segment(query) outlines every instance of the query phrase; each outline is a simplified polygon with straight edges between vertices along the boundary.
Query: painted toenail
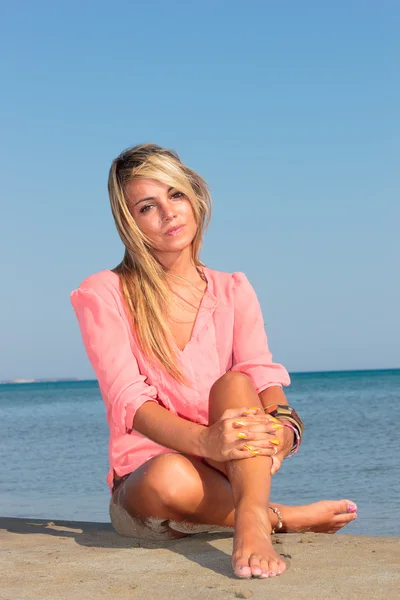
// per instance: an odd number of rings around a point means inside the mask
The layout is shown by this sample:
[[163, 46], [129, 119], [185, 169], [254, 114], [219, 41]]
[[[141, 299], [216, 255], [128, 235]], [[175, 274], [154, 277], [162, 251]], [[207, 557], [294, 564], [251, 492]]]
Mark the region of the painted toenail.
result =
[[351, 505], [348, 505], [347, 510], [348, 508], [348, 512], [355, 512], [357, 510], [357, 506], [353, 504], [349, 504]]

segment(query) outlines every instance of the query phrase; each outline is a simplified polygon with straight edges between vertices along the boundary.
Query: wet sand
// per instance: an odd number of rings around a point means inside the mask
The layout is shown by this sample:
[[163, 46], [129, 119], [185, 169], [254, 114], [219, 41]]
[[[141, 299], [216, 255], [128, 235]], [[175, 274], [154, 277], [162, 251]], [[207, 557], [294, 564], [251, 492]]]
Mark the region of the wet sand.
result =
[[0, 518], [0, 600], [65, 600], [114, 598], [118, 600], [132, 599], [161, 600], [210, 600], [246, 598], [276, 600], [289, 599], [326, 600], [379, 599], [392, 600], [400, 598], [400, 539], [395, 537], [372, 537], [347, 535], [297, 534], [283, 534], [274, 536], [276, 550], [285, 557], [289, 569], [284, 576], [263, 580], [238, 580], [233, 576], [230, 561], [232, 538], [229, 534], [200, 535], [161, 544], [144, 543], [117, 535], [109, 524], [28, 519]]

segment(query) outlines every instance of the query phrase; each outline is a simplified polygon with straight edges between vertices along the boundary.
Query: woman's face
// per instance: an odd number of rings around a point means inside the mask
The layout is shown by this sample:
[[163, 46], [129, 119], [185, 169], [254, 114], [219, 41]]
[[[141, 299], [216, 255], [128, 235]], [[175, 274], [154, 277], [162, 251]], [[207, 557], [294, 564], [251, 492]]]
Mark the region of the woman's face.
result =
[[191, 245], [197, 230], [197, 226], [191, 204], [188, 198], [177, 189], [150, 178], [140, 178], [129, 182], [125, 187], [125, 192], [129, 209], [140, 230], [150, 239], [156, 251], [173, 253], [181, 251]]

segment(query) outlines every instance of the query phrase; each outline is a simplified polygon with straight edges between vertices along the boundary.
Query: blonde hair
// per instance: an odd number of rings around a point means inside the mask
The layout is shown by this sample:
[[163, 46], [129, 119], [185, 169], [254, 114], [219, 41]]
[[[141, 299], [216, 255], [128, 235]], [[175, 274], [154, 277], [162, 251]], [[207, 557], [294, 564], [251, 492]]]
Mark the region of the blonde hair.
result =
[[152, 252], [152, 244], [139, 228], [129, 210], [125, 193], [127, 183], [139, 177], [148, 177], [164, 183], [186, 195], [191, 204], [197, 225], [197, 230], [192, 243], [192, 262], [202, 275], [200, 268], [203, 264], [199, 258], [203, 236], [211, 215], [211, 199], [207, 184], [201, 176], [182, 163], [176, 152], [162, 148], [154, 144], [145, 144], [135, 146], [124, 151], [113, 161], [109, 172], [108, 189], [112, 212], [119, 235], [125, 247], [124, 259], [113, 271], [119, 275], [123, 296], [139, 343], [148, 360], [161, 366], [177, 381], [188, 384], [178, 364], [177, 352], [172, 343], [166, 321], [171, 304], [172, 296], [166, 275], [167, 271]]

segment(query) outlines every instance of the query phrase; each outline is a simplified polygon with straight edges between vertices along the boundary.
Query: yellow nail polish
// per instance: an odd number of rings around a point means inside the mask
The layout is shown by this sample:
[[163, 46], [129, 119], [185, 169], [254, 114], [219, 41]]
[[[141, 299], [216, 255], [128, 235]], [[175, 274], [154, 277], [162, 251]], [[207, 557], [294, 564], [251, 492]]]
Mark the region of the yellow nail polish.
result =
[[247, 439], [248, 437], [248, 435], [244, 432], [239, 432], [237, 435], [238, 438]]
[[246, 423], [242, 421], [235, 421], [234, 424], [236, 426], [246, 426]]
[[258, 455], [259, 453], [259, 451], [253, 451], [250, 453], [254, 456]]
[[246, 444], [242, 447], [245, 449], [252, 452], [252, 451], [256, 451], [257, 452], [255, 448], [256, 447], [254, 447], [250, 445]]
[[280, 441], [279, 443], [279, 440], [275, 439], [271, 439], [273, 440], [270, 440], [270, 443], [274, 445], [279, 445]]
[[284, 426], [280, 424], [274, 424], [272, 425], [273, 429], [277, 430], [278, 429], [283, 429]]
[[250, 410], [259, 411], [262, 409], [259, 407], [251, 407]]

